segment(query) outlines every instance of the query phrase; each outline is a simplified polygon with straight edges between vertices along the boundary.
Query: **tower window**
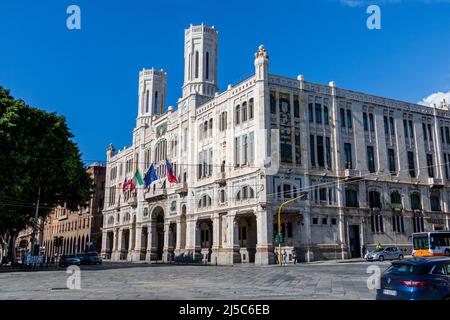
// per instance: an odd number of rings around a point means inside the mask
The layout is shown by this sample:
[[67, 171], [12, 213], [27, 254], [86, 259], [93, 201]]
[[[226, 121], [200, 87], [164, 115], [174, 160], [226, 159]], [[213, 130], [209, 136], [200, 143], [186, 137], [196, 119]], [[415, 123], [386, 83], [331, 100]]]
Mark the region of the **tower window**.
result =
[[154, 96], [154, 114], [157, 114], [158, 112], [158, 91], [155, 91]]
[[149, 109], [149, 92], [147, 89], [146, 94], [146, 113], [148, 113]]
[[197, 50], [195, 53], [195, 78], [198, 78], [199, 70], [199, 54]]
[[209, 52], [206, 52], [206, 62], [205, 75], [206, 79], [209, 79]]

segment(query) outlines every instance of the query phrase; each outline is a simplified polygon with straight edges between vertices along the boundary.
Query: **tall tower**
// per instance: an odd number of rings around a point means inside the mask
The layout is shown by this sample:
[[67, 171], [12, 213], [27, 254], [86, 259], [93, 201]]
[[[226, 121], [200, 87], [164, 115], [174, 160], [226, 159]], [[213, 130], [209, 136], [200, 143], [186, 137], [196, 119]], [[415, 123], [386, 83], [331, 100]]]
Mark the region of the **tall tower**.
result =
[[160, 115], [160, 114], [164, 113], [164, 109], [166, 92], [166, 84], [167, 74], [163, 69], [159, 70], [151, 69], [143, 69], [139, 74], [139, 103], [138, 118], [144, 116]]
[[196, 26], [191, 25], [185, 32], [184, 61], [184, 74], [183, 97], [187, 97], [191, 94], [197, 94], [210, 97], [213, 97], [217, 89], [217, 57], [218, 33], [214, 27], [209, 27], [203, 24]]

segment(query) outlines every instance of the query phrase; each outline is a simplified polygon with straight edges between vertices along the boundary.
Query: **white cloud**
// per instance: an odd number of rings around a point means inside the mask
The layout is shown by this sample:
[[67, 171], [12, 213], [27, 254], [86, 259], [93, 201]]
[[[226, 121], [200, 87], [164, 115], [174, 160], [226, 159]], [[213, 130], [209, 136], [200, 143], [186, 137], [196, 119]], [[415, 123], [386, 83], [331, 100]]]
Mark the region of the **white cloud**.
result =
[[448, 105], [449, 102], [450, 104], [450, 91], [445, 93], [441, 92], [437, 92], [432, 94], [418, 102], [418, 104], [424, 105], [427, 106], [431, 106], [434, 104], [438, 105], [439, 106], [442, 100], [445, 99]]

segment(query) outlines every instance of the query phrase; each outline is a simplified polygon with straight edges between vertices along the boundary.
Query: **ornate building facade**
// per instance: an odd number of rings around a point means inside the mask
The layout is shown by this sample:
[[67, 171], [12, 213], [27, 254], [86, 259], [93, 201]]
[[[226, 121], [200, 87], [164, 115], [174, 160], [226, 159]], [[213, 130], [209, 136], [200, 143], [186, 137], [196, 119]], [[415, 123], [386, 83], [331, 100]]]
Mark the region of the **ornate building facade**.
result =
[[[185, 29], [184, 64], [184, 82], [176, 110], [170, 105], [165, 112], [166, 74], [163, 70], [142, 70], [139, 75], [139, 102], [132, 146], [116, 151], [111, 144], [107, 151], [106, 189], [102, 253], [114, 260], [140, 261], [169, 260], [179, 255], [189, 253], [196, 259], [209, 263], [226, 264], [250, 262], [268, 264], [273, 262], [274, 236], [277, 229], [277, 210], [282, 202], [296, 197], [302, 192], [308, 192], [308, 199], [295, 201], [284, 207], [281, 216], [283, 247], [289, 255], [294, 247], [299, 261], [359, 257], [363, 244], [368, 248], [378, 243], [399, 245], [409, 250], [413, 231], [449, 229], [450, 153], [450, 111], [445, 101], [439, 106], [427, 107], [338, 88], [334, 82], [324, 85], [308, 82], [301, 75], [293, 79], [269, 73], [269, 54], [261, 45], [254, 57], [255, 73], [251, 76], [219, 93], [217, 81], [218, 34], [216, 29], [202, 24]], [[138, 185], [133, 192], [122, 192], [124, 180], [132, 179], [137, 169], [144, 175], [153, 163], [158, 179], [147, 188]], [[171, 164], [179, 183], [169, 183], [166, 178], [166, 158]]]

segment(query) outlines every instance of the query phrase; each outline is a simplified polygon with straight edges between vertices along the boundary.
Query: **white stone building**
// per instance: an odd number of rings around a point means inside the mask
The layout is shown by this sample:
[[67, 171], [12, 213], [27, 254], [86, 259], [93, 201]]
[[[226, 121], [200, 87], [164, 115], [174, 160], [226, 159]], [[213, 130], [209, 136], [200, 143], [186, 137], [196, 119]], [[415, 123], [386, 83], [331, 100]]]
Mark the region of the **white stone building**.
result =
[[[269, 55], [262, 45], [254, 56], [255, 74], [219, 93], [217, 84], [218, 34], [214, 27], [201, 25], [185, 29], [184, 66], [184, 82], [177, 109], [165, 106], [166, 86], [166, 72], [153, 69], [141, 71], [139, 77], [139, 104], [132, 145], [116, 152], [112, 145], [108, 148], [102, 252], [113, 260], [169, 260], [179, 255], [191, 253], [195, 259], [214, 264], [228, 264], [250, 262], [264, 264], [273, 263], [274, 232], [277, 228], [277, 209], [283, 201], [297, 196], [303, 191], [309, 192], [308, 200], [298, 200], [282, 209], [283, 248], [289, 253], [295, 247], [299, 261], [359, 257], [362, 244], [369, 248], [377, 244], [396, 244], [410, 250], [411, 233], [415, 231], [449, 229], [450, 153], [450, 113], [445, 101], [439, 106], [427, 107], [338, 88], [334, 82], [324, 85], [307, 82], [302, 75], [292, 79], [269, 73]], [[147, 189], [139, 185], [135, 192], [122, 194], [122, 183], [133, 176], [136, 168], [144, 175], [153, 162], [160, 179]], [[166, 175], [165, 158], [171, 162], [180, 183], [162, 185]]]

